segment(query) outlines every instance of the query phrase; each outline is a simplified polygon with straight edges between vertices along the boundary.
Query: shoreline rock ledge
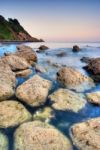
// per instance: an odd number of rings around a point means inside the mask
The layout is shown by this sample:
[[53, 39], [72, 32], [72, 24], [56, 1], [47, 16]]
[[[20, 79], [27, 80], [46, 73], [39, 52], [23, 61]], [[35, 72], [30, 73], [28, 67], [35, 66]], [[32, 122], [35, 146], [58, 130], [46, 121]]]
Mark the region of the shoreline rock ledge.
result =
[[76, 124], [72, 126], [71, 131], [71, 135], [73, 142], [74, 146], [75, 144], [76, 146], [79, 150], [100, 150], [100, 117], [92, 119], [91, 119], [85, 122], [79, 123]]
[[34, 76], [25, 82], [17, 88], [16, 93], [16, 97], [22, 101], [26, 102], [28, 105], [33, 106], [38, 106], [43, 105], [46, 101], [48, 94], [49, 90], [51, 89], [52, 83], [52, 82], [43, 78], [38, 75], [34, 75]]
[[32, 121], [34, 122], [30, 122], [22, 124], [16, 131], [14, 135], [14, 150], [72, 150], [72, 147], [70, 142], [68, 138], [66, 137], [55, 128], [53, 126], [46, 123], [45, 123], [38, 121]]

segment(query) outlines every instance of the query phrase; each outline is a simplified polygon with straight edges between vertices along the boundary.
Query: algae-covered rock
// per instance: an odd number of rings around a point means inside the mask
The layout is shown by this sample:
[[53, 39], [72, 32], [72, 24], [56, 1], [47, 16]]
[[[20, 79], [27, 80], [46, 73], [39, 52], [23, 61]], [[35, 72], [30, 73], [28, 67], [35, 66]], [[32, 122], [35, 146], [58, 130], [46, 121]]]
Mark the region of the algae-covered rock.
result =
[[55, 115], [54, 114], [53, 109], [49, 107], [45, 107], [45, 108], [40, 109], [36, 111], [36, 112], [33, 116], [33, 120], [39, 120], [47, 122], [51, 121], [49, 120], [53, 118], [54, 118]]
[[82, 99], [82, 96], [78, 94], [67, 89], [58, 89], [58, 90], [53, 93], [54, 94], [49, 95], [49, 97], [48, 97], [52, 103], [52, 107], [58, 110], [67, 110], [77, 112], [83, 108], [85, 107], [86, 101], [83, 97]]
[[80, 92], [84, 92], [82, 91], [87, 90], [93, 87], [94, 87], [94, 83], [92, 79], [89, 77], [82, 74], [78, 71], [70, 67], [63, 67], [65, 68], [61, 68], [57, 73], [57, 79], [61, 84], [62, 86], [67, 88], [70, 89]]
[[72, 150], [72, 147], [68, 138], [63, 135], [62, 133], [52, 126], [46, 123], [41, 122], [37, 121], [32, 121], [34, 122], [30, 122], [22, 124], [16, 131], [14, 135], [15, 140], [13, 141], [15, 142], [14, 145], [14, 150]]
[[51, 88], [51, 81], [47, 80], [43, 78], [38, 75], [36, 75], [34, 76], [25, 82], [17, 88], [16, 92], [16, 96], [21, 100], [25, 102], [31, 106], [38, 106], [43, 105], [46, 101], [46, 99], [48, 95], [48, 93]]
[[100, 105], [100, 91], [96, 91], [96, 92], [87, 93], [86, 95], [89, 102], [91, 103]]
[[71, 129], [71, 134], [73, 142], [73, 144], [77, 146], [78, 150], [100, 150], [100, 117], [92, 119], [91, 119], [85, 122], [80, 123], [73, 125], [73, 127]]
[[0, 102], [0, 127], [3, 128], [11, 127], [16, 126], [26, 121], [29, 121], [32, 117], [31, 115], [23, 105], [16, 101], [10, 100], [6, 101], [4, 101]]
[[8, 139], [6, 135], [4, 135], [1, 131], [0, 134], [0, 150], [8, 150]]

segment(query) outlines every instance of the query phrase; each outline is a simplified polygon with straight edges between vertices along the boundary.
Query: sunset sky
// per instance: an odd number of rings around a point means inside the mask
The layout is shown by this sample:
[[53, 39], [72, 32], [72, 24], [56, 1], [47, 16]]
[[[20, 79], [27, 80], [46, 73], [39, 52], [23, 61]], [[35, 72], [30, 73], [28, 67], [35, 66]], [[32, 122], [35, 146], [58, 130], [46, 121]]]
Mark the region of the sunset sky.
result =
[[100, 41], [100, 0], [0, 0], [0, 15], [2, 15], [6, 18], [17, 18], [23, 27], [33, 36], [39, 38], [43, 38], [44, 40], [51, 41], [89, 41], [93, 42], [96, 41]]

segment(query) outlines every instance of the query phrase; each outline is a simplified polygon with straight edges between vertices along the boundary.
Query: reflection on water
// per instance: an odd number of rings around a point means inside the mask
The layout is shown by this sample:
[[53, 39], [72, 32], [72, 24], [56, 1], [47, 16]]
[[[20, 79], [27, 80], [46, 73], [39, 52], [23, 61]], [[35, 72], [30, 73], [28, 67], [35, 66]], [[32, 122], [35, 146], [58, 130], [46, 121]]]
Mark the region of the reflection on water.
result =
[[[39, 73], [38, 71], [38, 74], [49, 80], [53, 81], [53, 86], [51, 91], [49, 92], [51, 93], [53, 92], [60, 87], [59, 83], [56, 80], [56, 73], [59, 69], [60, 67], [65, 66], [69, 66], [75, 68], [81, 72], [86, 75], [88, 75], [87, 73], [82, 67], [86, 65], [86, 64], [81, 62], [80, 59], [83, 57], [89, 57], [93, 58], [100, 57], [100, 43], [79, 43], [77, 44], [81, 47], [81, 51], [78, 53], [73, 53], [72, 50], [72, 46], [75, 44], [73, 43], [25, 43], [25, 44], [30, 46], [34, 49], [37, 50], [38, 47], [42, 44], [44, 44], [51, 48], [47, 51], [43, 53], [37, 53], [38, 57], [38, 64], [44, 68], [45, 68], [46, 72], [44, 73]], [[100, 107], [87, 103], [87, 105], [82, 110], [77, 113], [75, 113], [67, 111], [62, 111], [54, 110], [55, 114], [55, 119], [54, 117], [51, 121], [51, 125], [52, 124], [66, 135], [69, 136], [69, 130], [70, 126], [77, 122], [80, 122], [89, 118], [92, 118], [100, 116]], [[2, 55], [6, 52], [15, 52], [17, 44], [0, 44], [0, 56], [4, 56]], [[5, 129], [7, 130], [1, 129], [2, 130], [9, 136], [10, 142], [9, 150], [11, 150], [13, 146], [13, 133], [15, 129]], [[32, 68], [33, 72], [33, 74], [27, 78], [17, 78], [18, 82], [18, 84], [17, 86], [21, 84], [32, 76], [37, 73], [34, 69], [35, 68]], [[95, 91], [99, 90], [100, 92], [100, 86], [99, 82], [97, 86], [96, 84], [96, 87], [88, 91]], [[24, 104], [28, 109], [31, 113], [35, 113], [33, 112], [38, 109], [39, 108], [34, 108], [34, 111], [33, 110], [33, 109], [29, 107]], [[59, 52], [63, 52], [67, 54], [66, 55], [62, 57], [58, 57], [57, 54], [61, 53]], [[76, 148], [73, 149], [76, 150]]]

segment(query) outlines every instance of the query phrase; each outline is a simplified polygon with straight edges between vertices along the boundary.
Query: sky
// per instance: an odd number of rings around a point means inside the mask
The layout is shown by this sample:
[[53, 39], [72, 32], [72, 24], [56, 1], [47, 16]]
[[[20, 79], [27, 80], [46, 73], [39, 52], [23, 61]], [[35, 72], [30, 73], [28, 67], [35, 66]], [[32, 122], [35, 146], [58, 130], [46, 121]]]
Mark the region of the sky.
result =
[[42, 38], [46, 41], [59, 41], [63, 42], [69, 41], [73, 42], [77, 41], [83, 41], [83, 42], [87, 41], [91, 42], [100, 41], [100, 0], [0, 0], [0, 15], [2, 15], [6, 18], [17, 18], [21, 24], [33, 37]]

